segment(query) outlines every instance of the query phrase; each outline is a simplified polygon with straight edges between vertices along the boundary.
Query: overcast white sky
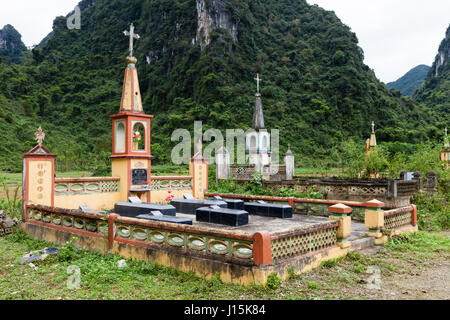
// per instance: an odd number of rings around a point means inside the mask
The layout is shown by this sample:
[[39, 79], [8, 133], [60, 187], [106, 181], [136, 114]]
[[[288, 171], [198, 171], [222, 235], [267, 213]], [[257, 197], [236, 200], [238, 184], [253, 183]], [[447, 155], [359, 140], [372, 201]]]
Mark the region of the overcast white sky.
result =
[[[384, 82], [390, 82], [400, 77], [412, 68], [420, 64], [431, 65], [435, 57], [440, 41], [444, 38], [446, 29], [450, 22], [450, 0], [445, 0], [306, 0], [311, 4], [315, 3], [328, 10], [335, 11], [338, 17], [357, 34], [360, 44], [365, 53], [365, 63], [375, 70], [377, 77]], [[80, 0], [0, 0], [0, 29], [6, 24], [12, 24], [22, 35], [22, 39], [27, 46], [39, 43], [52, 29], [52, 23], [54, 18], [59, 15], [66, 15], [78, 4]]]

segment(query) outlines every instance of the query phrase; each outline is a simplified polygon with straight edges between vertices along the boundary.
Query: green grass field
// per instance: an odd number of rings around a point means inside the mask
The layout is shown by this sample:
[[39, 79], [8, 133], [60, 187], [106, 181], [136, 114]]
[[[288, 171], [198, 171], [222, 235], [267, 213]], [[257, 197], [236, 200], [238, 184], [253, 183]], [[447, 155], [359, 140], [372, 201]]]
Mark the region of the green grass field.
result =
[[[439, 272], [439, 266], [450, 260], [450, 239], [448, 234], [431, 234], [422, 232], [391, 243], [382, 252], [375, 255], [363, 255], [354, 253], [345, 258], [324, 263], [322, 267], [301, 275], [293, 275], [286, 282], [272, 276], [266, 286], [251, 285], [247, 287], [225, 283], [217, 279], [206, 280], [196, 276], [192, 273], [184, 273], [171, 268], [162, 267], [152, 263], [126, 259], [126, 268], [118, 269], [118, 261], [123, 258], [115, 255], [104, 255], [75, 248], [71, 245], [64, 245], [60, 254], [35, 263], [35, 267], [26, 264], [20, 266], [20, 259], [27, 251], [56, 246], [44, 241], [33, 240], [17, 229], [14, 234], [0, 238], [0, 273], [2, 277], [0, 284], [0, 299], [10, 300], [71, 299], [116, 299], [161, 300], [183, 299], [196, 300], [238, 300], [261, 299], [280, 300], [353, 299], [380, 299], [392, 297], [392, 293], [396, 292], [396, 298], [407, 299], [448, 298], [443, 291], [433, 292], [425, 288], [403, 288], [402, 283], [406, 285], [434, 271]], [[380, 269], [382, 282], [380, 290], [368, 290], [367, 283], [372, 275], [366, 271], [374, 266]], [[70, 266], [77, 266], [80, 270], [80, 289], [68, 289], [67, 283], [71, 275], [67, 273]], [[403, 294], [401, 290], [410, 290], [408, 295]]]

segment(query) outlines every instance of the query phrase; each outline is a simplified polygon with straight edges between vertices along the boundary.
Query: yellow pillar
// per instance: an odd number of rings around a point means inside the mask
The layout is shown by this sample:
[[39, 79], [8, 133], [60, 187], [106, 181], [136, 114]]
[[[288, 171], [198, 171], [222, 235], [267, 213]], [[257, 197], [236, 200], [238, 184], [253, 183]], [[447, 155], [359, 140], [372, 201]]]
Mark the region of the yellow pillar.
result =
[[23, 183], [22, 187], [23, 207], [23, 211], [22, 218], [24, 222], [27, 219], [26, 204], [35, 204], [47, 206], [54, 206], [54, 192], [55, 170], [55, 162], [56, 156], [40, 144], [32, 149], [27, 153], [23, 155]]
[[329, 218], [330, 221], [339, 221], [339, 227], [337, 232], [338, 244], [341, 248], [346, 248], [350, 247], [350, 242], [347, 238], [351, 235], [351, 217], [347, 215], [352, 213], [352, 209], [344, 204], [338, 204], [328, 208], [328, 211], [332, 214]]
[[366, 203], [365, 218], [365, 226], [369, 229], [368, 236], [375, 238], [376, 244], [380, 244], [380, 243], [384, 242], [385, 238], [380, 230], [384, 227], [384, 203], [377, 200], [372, 200]]
[[189, 165], [190, 176], [192, 176], [192, 187], [193, 195], [195, 199], [204, 199], [204, 195], [208, 190], [208, 163], [201, 153], [199, 151], [190, 161], [190, 167]]

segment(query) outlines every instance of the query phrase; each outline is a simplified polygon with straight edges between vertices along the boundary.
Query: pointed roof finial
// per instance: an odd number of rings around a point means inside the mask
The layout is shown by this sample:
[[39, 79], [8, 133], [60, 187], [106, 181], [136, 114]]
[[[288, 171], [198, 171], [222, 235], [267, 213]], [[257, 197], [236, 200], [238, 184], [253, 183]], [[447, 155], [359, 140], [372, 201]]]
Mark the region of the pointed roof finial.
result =
[[135, 29], [133, 23], [131, 23], [129, 32], [127, 30], [123, 32], [125, 36], [129, 36], [129, 45], [130, 57], [133, 57], [133, 51], [134, 43], [134, 39], [140, 39], [140, 36], [134, 32]]
[[261, 93], [260, 92], [260, 86], [261, 78], [259, 78], [259, 73], [257, 73], [257, 77], [253, 79], [257, 81], [257, 94]]
[[40, 148], [42, 145], [43, 140], [45, 140], [45, 134], [42, 129], [43, 128], [39, 127], [37, 133], [36, 131], [34, 135], [35, 137], [35, 141], [36, 139]]
[[293, 155], [293, 152], [291, 150], [291, 144], [288, 144], [288, 149], [286, 153], [287, 156], [292, 155]]

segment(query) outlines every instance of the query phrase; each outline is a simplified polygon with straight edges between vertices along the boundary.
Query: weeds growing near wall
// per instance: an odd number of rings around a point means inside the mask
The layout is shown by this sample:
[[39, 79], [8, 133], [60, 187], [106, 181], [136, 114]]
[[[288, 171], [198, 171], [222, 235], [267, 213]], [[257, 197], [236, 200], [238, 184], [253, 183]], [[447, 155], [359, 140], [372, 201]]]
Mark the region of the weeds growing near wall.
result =
[[20, 214], [22, 203], [22, 196], [20, 193], [21, 186], [10, 187], [7, 182], [5, 178], [0, 177], [0, 191], [4, 191], [6, 198], [0, 198], [0, 210], [5, 210], [5, 213], [9, 215], [12, 218], [17, 217], [15, 218], [20, 218]]

